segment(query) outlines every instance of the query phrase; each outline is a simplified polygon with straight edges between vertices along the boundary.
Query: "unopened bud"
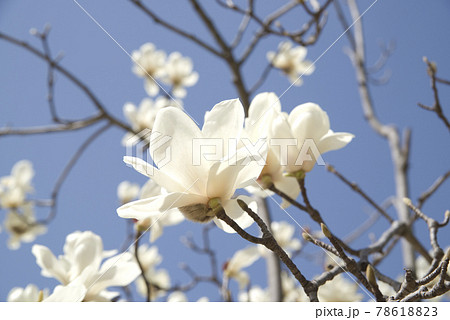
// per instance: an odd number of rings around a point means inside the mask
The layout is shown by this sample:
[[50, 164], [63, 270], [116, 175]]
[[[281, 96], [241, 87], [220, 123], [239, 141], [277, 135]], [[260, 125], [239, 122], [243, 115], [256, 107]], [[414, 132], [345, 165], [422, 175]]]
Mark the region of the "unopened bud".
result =
[[323, 223], [321, 223], [321, 228], [323, 233], [327, 238], [331, 238], [332, 236], [332, 235], [327, 226]]
[[308, 233], [304, 232], [303, 234], [302, 232], [302, 238], [303, 236], [304, 240], [311, 242], [313, 241], [313, 239]]
[[375, 273], [373, 267], [369, 264], [366, 269], [366, 276], [368, 280], [368, 281], [373, 287], [377, 287], [377, 283]]
[[410, 199], [406, 197], [405, 197], [402, 199], [405, 204], [410, 207], [412, 206], [412, 202], [411, 199]]
[[38, 301], [36, 302], [42, 302], [44, 298], [43, 290], [40, 290], [38, 296]]

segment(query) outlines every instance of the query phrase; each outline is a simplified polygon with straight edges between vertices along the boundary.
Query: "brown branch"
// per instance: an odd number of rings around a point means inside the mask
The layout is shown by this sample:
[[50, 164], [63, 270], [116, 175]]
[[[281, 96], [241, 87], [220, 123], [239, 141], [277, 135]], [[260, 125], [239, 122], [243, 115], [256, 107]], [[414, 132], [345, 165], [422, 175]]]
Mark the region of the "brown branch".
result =
[[250, 99], [248, 91], [244, 83], [244, 79], [241, 72], [241, 67], [235, 58], [233, 54], [232, 48], [228, 45], [211, 18], [210, 18], [205, 10], [200, 4], [197, 0], [189, 0], [194, 10], [197, 14], [217, 43], [222, 51], [222, 56], [225, 61], [228, 65], [232, 74], [234, 84], [238, 92], [245, 111], [246, 115], [248, 114], [248, 110], [250, 103]]
[[[443, 111], [438, 92], [436, 75], [437, 69], [435, 62], [431, 62], [424, 56], [424, 61], [427, 65], [427, 72], [430, 78], [431, 82], [431, 86], [433, 93], [434, 99], [434, 103], [432, 107], [428, 106], [418, 103], [420, 107], [426, 110], [434, 112], [442, 121], [450, 132], [450, 122], [445, 115]], [[446, 81], [441, 78], [439, 82], [446, 83]]]
[[260, 217], [255, 213], [241, 200], [237, 200], [242, 209], [258, 224], [263, 234], [262, 239], [249, 234], [245, 231], [232, 219], [227, 215], [223, 209], [218, 212], [217, 217], [226, 223], [239, 235], [244, 239], [253, 243], [260, 244], [277, 254], [280, 259], [289, 269], [294, 276], [299, 282], [310, 299], [312, 301], [318, 301], [317, 296], [317, 287], [305, 278], [298, 268], [289, 257], [285, 251], [280, 247]]
[[189, 33], [159, 17], [159, 16], [148, 7], [143, 4], [140, 0], [129, 0], [133, 4], [143, 12], [149, 16], [155, 23], [160, 25], [173, 32], [193, 42], [201, 47], [205, 49], [209, 52], [217, 56], [222, 57], [222, 54], [214, 48], [205, 42], [194, 35]]
[[83, 120], [72, 121], [61, 124], [56, 125], [42, 126], [22, 128], [14, 128], [8, 127], [0, 129], [0, 136], [20, 136], [40, 134], [53, 133], [72, 131], [79, 130], [93, 125], [99, 122], [104, 119], [104, 115], [99, 114]]
[[[106, 108], [104, 106], [89, 87], [78, 78], [72, 73], [64, 67], [60, 65], [57, 61], [53, 60], [43, 52], [30, 45], [26, 42], [22, 41], [4, 33], [0, 32], [0, 38], [10, 43], [20, 47], [24, 49], [48, 63], [49, 66], [60, 73], [65, 77], [83, 92], [89, 99], [95, 107], [98, 110], [102, 117], [106, 119], [111, 123], [127, 131], [134, 132], [130, 127], [107, 112]], [[55, 131], [60, 131], [61, 127], [59, 127], [59, 130], [55, 129]], [[38, 131], [38, 133], [42, 133], [42, 131]]]
[[324, 235], [329, 239], [331, 243], [337, 251], [338, 255], [344, 262], [348, 271], [354, 275], [363, 286], [375, 295], [377, 302], [384, 302], [385, 300], [383, 296], [379, 290], [377, 286], [372, 286], [368, 281], [361, 271], [358, 264], [356, 261], [348, 257], [343, 248], [341, 247], [340, 242], [335, 236], [333, 236], [326, 225], [322, 223], [321, 225]]
[[146, 271], [143, 266], [140, 260], [138, 252], [139, 246], [139, 241], [141, 237], [142, 233], [139, 231], [137, 231], [135, 236], [134, 251], [134, 255], [137, 263], [141, 271], [141, 277], [142, 277], [146, 287], [146, 300], [147, 302], [151, 302], [152, 292], [152, 286], [150, 282], [150, 281], [146, 275]]

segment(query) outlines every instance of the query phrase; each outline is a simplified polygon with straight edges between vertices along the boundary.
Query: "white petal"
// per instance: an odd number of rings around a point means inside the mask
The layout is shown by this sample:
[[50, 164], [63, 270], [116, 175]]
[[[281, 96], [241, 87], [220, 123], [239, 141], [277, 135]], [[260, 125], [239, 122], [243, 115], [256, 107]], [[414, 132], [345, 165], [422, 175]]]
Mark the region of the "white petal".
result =
[[168, 212], [165, 212], [170, 209], [200, 203], [207, 203], [208, 199], [204, 197], [187, 193], [169, 193], [158, 196], [128, 203], [118, 208], [117, 211], [118, 215], [123, 218], [134, 218], [140, 220], [156, 214], [160, 217]]
[[85, 295], [87, 291], [86, 287], [82, 285], [76, 286], [68, 285], [70, 286], [62, 286], [60, 285], [55, 287], [54, 292], [47, 298], [42, 301], [45, 302], [79, 302], [83, 300]]
[[135, 170], [144, 175], [151, 178], [159, 185], [172, 192], [181, 192], [186, 191], [186, 187], [184, 186], [177, 180], [165, 172], [158, 169], [149, 164], [143, 160], [139, 158], [126, 156], [123, 159], [124, 162], [132, 166]]
[[[298, 196], [300, 193], [300, 188], [298, 183], [296, 179], [292, 177], [287, 177], [281, 175], [274, 179], [274, 184], [276, 188], [282, 191], [290, 197], [295, 200]], [[281, 206], [282, 208], [286, 208], [290, 206], [290, 203], [286, 200], [283, 199]]]
[[341, 132], [335, 133], [330, 130], [330, 132], [321, 139], [318, 145], [318, 148], [321, 154], [325, 153], [326, 152], [339, 149], [344, 147], [354, 138], [353, 134]]
[[151, 78], [148, 77], [148, 75], [146, 75], [147, 77], [144, 83], [144, 88], [148, 95], [152, 97], [157, 95], [159, 91], [159, 87], [155, 81]]
[[304, 139], [314, 139], [317, 144], [321, 137], [327, 133], [330, 128], [329, 118], [325, 111], [322, 110], [317, 104], [311, 103], [305, 103], [294, 108], [290, 114], [288, 120], [291, 126], [295, 138], [299, 139], [298, 143], [300, 147], [303, 143]]
[[53, 254], [47, 247], [40, 245], [33, 245], [32, 249], [32, 253], [36, 258], [36, 263], [40, 266], [42, 270], [41, 275], [48, 277], [53, 277], [59, 281], [64, 284], [66, 283], [66, 279], [65, 272], [60, 263]]
[[202, 129], [205, 138], [217, 138], [224, 139], [224, 148], [226, 153], [228, 151], [228, 139], [238, 139], [243, 129], [244, 117], [244, 109], [239, 99], [235, 99], [231, 100], [225, 100], [215, 105], [205, 118], [205, 122]]
[[[190, 187], [193, 183], [192, 191], [200, 194], [204, 194], [204, 185], [202, 189], [202, 182], [206, 181], [207, 173], [204, 166], [193, 165], [193, 153], [194, 139], [201, 139], [202, 135], [200, 130], [191, 118], [178, 108], [168, 107], [160, 110], [156, 117], [152, 133], [161, 134], [161, 139], [154, 141], [157, 143], [150, 143], [150, 153], [156, 166], [161, 170], [177, 177], [177, 181], [185, 187]], [[171, 138], [168, 142], [162, 145], [158, 143], [159, 140]], [[169, 147], [170, 158], [168, 160], [166, 151]], [[165, 186], [157, 181], [161, 186]], [[168, 188], [168, 191], [173, 191]]]
[[260, 258], [260, 251], [258, 247], [259, 246], [253, 245], [241, 250], [237, 251], [230, 260], [227, 266], [227, 270], [238, 271], [251, 265], [257, 260]]

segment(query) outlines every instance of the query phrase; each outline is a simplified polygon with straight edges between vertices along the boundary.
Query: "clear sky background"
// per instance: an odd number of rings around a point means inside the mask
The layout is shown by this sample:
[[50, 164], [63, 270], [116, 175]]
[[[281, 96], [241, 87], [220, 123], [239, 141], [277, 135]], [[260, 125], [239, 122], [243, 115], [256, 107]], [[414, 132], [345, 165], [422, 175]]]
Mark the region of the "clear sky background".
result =
[[[393, 74], [386, 85], [373, 87], [374, 102], [381, 122], [413, 128], [410, 173], [411, 198], [415, 199], [449, 168], [450, 158], [448, 131], [435, 115], [419, 108], [416, 103], [433, 104], [433, 97], [422, 56], [437, 62], [439, 76], [450, 79], [450, 2], [443, 0], [386, 1], [380, 0], [363, 16], [369, 65], [379, 57], [378, 42], [395, 41], [396, 49], [385, 67]], [[130, 58], [72, 1], [0, 0], [0, 30], [38, 46], [40, 42], [28, 34], [31, 27], [42, 28], [46, 22], [52, 25], [50, 41], [53, 54], [63, 50], [65, 54], [62, 64], [83, 80], [115, 116], [123, 118], [122, 109], [125, 102], [139, 103], [146, 96], [142, 79], [132, 74]], [[329, 114], [332, 130], [351, 132], [357, 137], [345, 148], [325, 155], [324, 160], [332, 164], [348, 178], [355, 181], [379, 203], [394, 194], [394, 184], [388, 144], [376, 135], [364, 121], [353, 68], [343, 49], [349, 44], [344, 36], [316, 63], [316, 72], [305, 78], [303, 86], [290, 88], [280, 100], [285, 112], [304, 102], [316, 102]], [[35, 243], [46, 245], [56, 254], [60, 254], [67, 234], [77, 230], [92, 230], [103, 238], [105, 249], [119, 248], [125, 237], [125, 221], [117, 216], [116, 186], [124, 179], [144, 184], [145, 178], [121, 162], [125, 151], [120, 142], [124, 132], [114, 128], [96, 140], [76, 165], [61, 190], [57, 215], [46, 234], [37, 238]], [[192, 58], [195, 70], [201, 74], [197, 85], [189, 89], [184, 102], [185, 109], [201, 124], [204, 113], [219, 101], [237, 97], [229, 72], [223, 63], [197, 46], [157, 26], [127, 1], [80, 0], [79, 1], [129, 53], [148, 41], [167, 52], [178, 51]], [[0, 127], [8, 125], [20, 127], [49, 124], [51, 119], [46, 100], [46, 64], [21, 49], [0, 40]], [[75, 132], [23, 137], [0, 137], [0, 176], [8, 175], [15, 162], [27, 158], [33, 162], [36, 173], [34, 181], [36, 199], [49, 198], [53, 185], [72, 154], [97, 127]], [[306, 179], [312, 202], [320, 211], [330, 227], [340, 236], [345, 236], [367, 219], [372, 208], [322, 167], [316, 166]], [[31, 251], [32, 244], [23, 244], [19, 250], [11, 251], [6, 247], [8, 234], [3, 231], [0, 235], [0, 301], [4, 301], [10, 288], [34, 283], [41, 288], [53, 288], [57, 281], [42, 277]], [[164, 259], [161, 266], [169, 270], [173, 283], [186, 283], [190, 278], [177, 267], [184, 261], [200, 274], [209, 272], [208, 260], [185, 248], [180, 241], [181, 236], [191, 233], [200, 241], [201, 226], [187, 221], [177, 226], [166, 228], [164, 234], [156, 243]], [[93, 114], [95, 109], [77, 88], [58, 75], [56, 86], [56, 103], [62, 117], [75, 118]], [[150, 1], [159, 14], [212, 43], [212, 39], [194, 15], [186, 1]], [[270, 37], [259, 46], [244, 70], [246, 84], [255, 82], [266, 63], [266, 52], [277, 48], [280, 38]], [[308, 60], [316, 60], [343, 32], [331, 5], [328, 22], [318, 43], [308, 50]], [[212, 233], [212, 248], [216, 250], [221, 264], [237, 250], [248, 245], [236, 235], [230, 235], [216, 229]], [[212, 1], [203, 1], [209, 12], [228, 39], [232, 39], [241, 18], [219, 7]], [[449, 207], [450, 183], [446, 183], [424, 207], [426, 213], [440, 221]], [[308, 278], [317, 275], [319, 250], [310, 248], [305, 255], [295, 259]], [[268, 80], [257, 92], [272, 91], [280, 95], [291, 83], [274, 69]], [[402, 272], [401, 253], [398, 247], [381, 266], [381, 270], [394, 277]], [[214, 286], [203, 283], [187, 294], [192, 301], [207, 294], [213, 301], [219, 299], [219, 294]], [[252, 282], [265, 287], [265, 264], [260, 261], [249, 269], [252, 274]], [[289, 207], [288, 212], [303, 226], [318, 229], [303, 213]], [[450, 90], [442, 85], [439, 91], [446, 115], [450, 115]], [[271, 203], [273, 219], [296, 223]], [[262, 13], [274, 8], [275, 2], [262, 0], [257, 10]], [[418, 221], [416, 228], [422, 240], [428, 242], [424, 222]], [[381, 218], [371, 231], [377, 236], [388, 226]], [[364, 234], [353, 246], [360, 247], [370, 242], [369, 234]], [[441, 243], [444, 247], [450, 244], [448, 232], [439, 234]], [[362, 13], [373, 1], [358, 1]], [[49, 210], [39, 209], [36, 214], [43, 219]], [[289, 16], [289, 23], [295, 25], [295, 16]], [[0, 220], [4, 220], [4, 212], [0, 212]], [[243, 41], [250, 39], [250, 32]]]

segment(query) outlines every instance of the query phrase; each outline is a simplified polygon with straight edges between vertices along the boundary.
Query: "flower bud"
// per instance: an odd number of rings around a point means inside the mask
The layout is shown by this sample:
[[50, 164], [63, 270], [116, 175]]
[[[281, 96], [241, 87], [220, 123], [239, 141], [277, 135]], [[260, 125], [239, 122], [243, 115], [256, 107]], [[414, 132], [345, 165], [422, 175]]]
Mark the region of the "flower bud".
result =
[[321, 223], [321, 228], [323, 233], [327, 238], [331, 238], [332, 236], [332, 235], [327, 226], [323, 223]]

